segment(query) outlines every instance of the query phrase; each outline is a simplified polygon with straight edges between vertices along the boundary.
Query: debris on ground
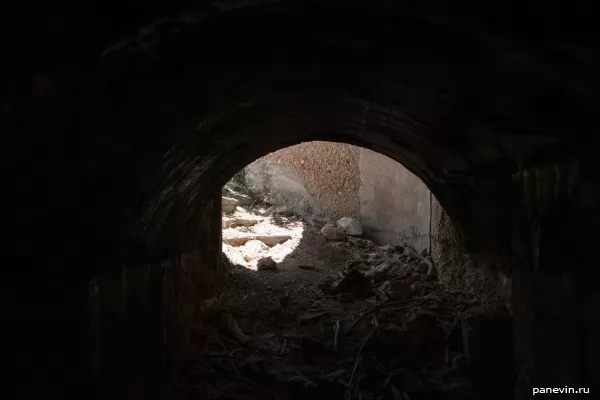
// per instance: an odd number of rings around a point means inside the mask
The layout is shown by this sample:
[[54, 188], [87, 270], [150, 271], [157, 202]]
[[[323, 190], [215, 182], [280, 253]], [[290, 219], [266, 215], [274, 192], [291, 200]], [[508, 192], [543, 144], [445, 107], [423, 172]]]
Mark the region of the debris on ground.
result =
[[349, 293], [358, 298], [365, 298], [372, 295], [371, 282], [366, 276], [355, 269], [351, 269], [336, 285], [335, 284], [330, 292], [335, 293]]
[[243, 206], [249, 206], [253, 205], [256, 201], [255, 199], [247, 195], [234, 191], [233, 189], [224, 187], [222, 191], [222, 196], [237, 200], [236, 201], [236, 205]]
[[253, 219], [233, 218], [224, 218], [223, 221], [223, 227], [226, 228], [242, 226], [246, 226], [247, 227], [252, 226], [256, 224], [261, 221], [258, 219]]
[[352, 244], [357, 247], [360, 248], [365, 248], [376, 247], [375, 243], [367, 239], [363, 239], [351, 236], [348, 236], [347, 240]]
[[257, 261], [257, 270], [262, 271], [267, 271], [265, 270], [274, 271], [278, 268], [277, 267], [276, 262], [270, 257], [265, 257], [267, 258], [262, 258]]
[[251, 240], [257, 240], [262, 242], [266, 245], [270, 247], [280, 244], [286, 241], [291, 239], [291, 236], [286, 235], [278, 236], [246, 235], [246, 236], [231, 237], [223, 239], [224, 243], [228, 244], [232, 246], [241, 246], [245, 244]]
[[222, 196], [222, 212], [225, 213], [230, 213], [234, 212], [239, 203], [240, 202], [236, 199], [231, 197]]
[[339, 229], [345, 234], [355, 236], [359, 236], [363, 234], [362, 226], [358, 220], [354, 218], [348, 217], [343, 217], [338, 220], [336, 224]]
[[[480, 392], [482, 387], [500, 385], [494, 365], [501, 353], [483, 351], [485, 337], [502, 341], [502, 350], [510, 339], [510, 316], [503, 307], [484, 302], [469, 292], [447, 292], [438, 284], [433, 263], [429, 257], [404, 246], [378, 246], [367, 239], [347, 236], [332, 223], [324, 224], [335, 230], [324, 232], [303, 218], [266, 212], [266, 207], [247, 208], [238, 206], [233, 215], [225, 219], [256, 220], [254, 224], [224, 224], [224, 251], [228, 259], [229, 276], [219, 295], [204, 302], [200, 308], [193, 340], [194, 359], [185, 380], [189, 398], [224, 400], [247, 399], [275, 400], [326, 399], [362, 400], [375, 399], [412, 400], [436, 399], [440, 400], [492, 398], [489, 391]], [[287, 240], [270, 246], [255, 238], [289, 236]], [[227, 245], [230, 238], [253, 237], [238, 246]], [[278, 273], [258, 273], [254, 270], [270, 270]], [[472, 366], [480, 369], [474, 374]]]
[[321, 228], [321, 233], [326, 239], [331, 240], [343, 240], [347, 237], [346, 236], [343, 232], [332, 223], [327, 223]]
[[283, 214], [288, 214], [288, 216], [291, 212], [290, 208], [286, 206], [273, 206], [268, 209], [267, 208], [266, 215]]

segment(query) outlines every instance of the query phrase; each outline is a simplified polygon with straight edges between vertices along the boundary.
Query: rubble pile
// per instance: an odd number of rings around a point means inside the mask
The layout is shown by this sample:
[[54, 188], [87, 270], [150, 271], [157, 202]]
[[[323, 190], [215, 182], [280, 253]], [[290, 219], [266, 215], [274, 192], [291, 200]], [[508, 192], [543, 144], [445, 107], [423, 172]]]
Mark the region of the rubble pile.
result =
[[[467, 291], [455, 293], [446, 292], [438, 283], [435, 267], [430, 259], [408, 247], [380, 246], [358, 235], [346, 236], [339, 227], [329, 223], [326, 234], [319, 224], [308, 223], [304, 233], [323, 237], [334, 231], [336, 239], [324, 238], [329, 252], [343, 251], [352, 256], [326, 269], [314, 267], [318, 262], [297, 264], [294, 273], [317, 275], [319, 280], [297, 283], [298, 287], [272, 280], [281, 272], [272, 258], [261, 259], [258, 272], [233, 265], [227, 285], [219, 297], [207, 300], [198, 311], [198, 324], [194, 337], [194, 362], [186, 381], [190, 399], [346, 399], [383, 399], [406, 400], [433, 399], [492, 399], [509, 398], [515, 380], [510, 371], [512, 354], [504, 349], [512, 348], [510, 312], [501, 300], [484, 302]], [[493, 365], [507, 366], [505, 375], [498, 374]], [[483, 350], [489, 348], [503, 349], [499, 351]]]

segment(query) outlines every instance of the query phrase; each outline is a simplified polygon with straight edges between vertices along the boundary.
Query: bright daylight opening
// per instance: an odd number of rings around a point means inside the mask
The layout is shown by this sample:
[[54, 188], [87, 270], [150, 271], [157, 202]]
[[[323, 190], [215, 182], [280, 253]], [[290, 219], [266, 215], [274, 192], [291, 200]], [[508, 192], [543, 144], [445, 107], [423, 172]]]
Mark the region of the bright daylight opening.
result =
[[[422, 181], [394, 160], [367, 149], [340, 143], [313, 141], [285, 148], [258, 159], [234, 175], [222, 190], [222, 245], [228, 278], [220, 295], [206, 302], [204, 314], [214, 316], [216, 311], [222, 319], [207, 321], [205, 335], [201, 337], [200, 369], [211, 384], [202, 391], [230, 398], [285, 398], [297, 388], [303, 391], [327, 386], [332, 399], [351, 392], [359, 398], [377, 398], [381, 391], [393, 393], [402, 389], [409, 398], [427, 398], [433, 392], [450, 388], [441, 388], [437, 382], [443, 376], [452, 376], [451, 390], [468, 397], [471, 389], [467, 361], [473, 355], [472, 337], [465, 338], [458, 323], [465, 309], [482, 304], [481, 288], [465, 286], [456, 276], [463, 266], [447, 215]], [[497, 346], [505, 354], [492, 356], [507, 373], [504, 381], [509, 389], [512, 381], [511, 318], [505, 314], [494, 333]], [[230, 364], [236, 366], [238, 379], [222, 379], [217, 371], [229, 369]], [[217, 335], [214, 330], [215, 324], [220, 327]]]
[[246, 169], [239, 171], [224, 187], [222, 200], [223, 214], [223, 251], [232, 263], [252, 270], [275, 269], [277, 264], [281, 270], [290, 262], [285, 263], [287, 257], [294, 258], [294, 252], [303, 238], [305, 222], [302, 217], [295, 213], [285, 206], [275, 206], [268, 202], [264, 195], [253, 190], [246, 181]]

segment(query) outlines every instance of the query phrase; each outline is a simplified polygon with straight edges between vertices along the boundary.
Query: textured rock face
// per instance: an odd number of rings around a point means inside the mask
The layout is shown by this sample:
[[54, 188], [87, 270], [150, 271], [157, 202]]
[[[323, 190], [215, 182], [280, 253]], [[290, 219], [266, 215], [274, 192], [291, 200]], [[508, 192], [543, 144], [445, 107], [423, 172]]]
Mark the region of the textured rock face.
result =
[[[283, 147], [309, 140], [334, 140], [365, 146], [399, 161], [421, 178], [438, 198], [468, 249], [511, 259], [517, 344], [525, 387], [587, 387], [600, 373], [590, 350], [598, 340], [598, 318], [588, 310], [583, 321], [578, 310], [590, 308], [597, 280], [598, 188], [597, 147], [588, 131], [597, 124], [598, 72], [595, 50], [552, 41], [524, 46], [510, 40], [421, 23], [404, 24], [401, 16], [388, 12], [359, 12], [343, 21], [354, 27], [369, 23], [404, 34], [367, 35], [291, 34], [275, 28], [318, 28], [339, 20], [339, 8], [312, 21], [278, 9], [239, 11], [229, 18], [222, 5], [205, 12], [202, 18], [184, 18], [171, 28], [158, 24], [111, 50], [109, 57], [75, 72], [48, 73], [46, 90], [29, 81], [3, 92], [15, 94], [2, 101], [3, 134], [16, 139], [7, 146], [12, 166], [23, 166], [15, 180], [6, 180], [11, 189], [7, 210], [16, 210], [5, 223], [14, 241], [9, 255], [18, 258], [21, 273], [12, 286], [11, 301], [24, 306], [8, 325], [23, 328], [20, 363], [45, 371], [27, 376], [53, 377], [36, 386], [54, 389], [53, 382], [83, 382], [93, 376], [104, 382], [134, 382], [129, 398], [159, 393], [154, 384], [175, 368], [178, 343], [187, 343], [193, 314], [190, 294], [208, 292], [217, 273], [221, 207], [211, 200], [232, 174], [259, 157]], [[104, 338], [97, 350], [98, 376], [78, 366], [89, 365], [87, 331], [90, 325], [88, 295], [95, 310], [93, 337]], [[69, 33], [71, 49], [91, 49], [93, 61], [109, 42]], [[212, 28], [236, 30], [244, 20], [278, 34], [207, 35]], [[73, 357], [61, 357], [72, 371], [56, 368], [47, 342], [56, 344], [53, 349], [72, 348]], [[37, 337], [40, 314], [51, 319], [42, 344]], [[566, 173], [561, 164], [579, 159], [577, 174]], [[100, 281], [96, 298], [87, 291], [92, 277]], [[219, 11], [224, 16], [212, 22], [205, 20]], [[57, 32], [39, 23], [38, 32]], [[517, 180], [514, 175], [523, 168], [528, 173]], [[126, 349], [131, 365], [122, 363]], [[567, 198], [555, 198], [554, 187]], [[71, 25], [85, 27], [85, 20]]]
[[359, 190], [360, 186], [360, 174], [357, 161], [360, 149], [349, 144], [314, 141], [282, 149], [267, 155], [249, 165], [246, 169], [246, 181], [260, 193], [267, 193], [272, 196], [279, 196], [273, 199], [310, 214], [323, 214], [336, 218], [347, 216], [360, 218]]

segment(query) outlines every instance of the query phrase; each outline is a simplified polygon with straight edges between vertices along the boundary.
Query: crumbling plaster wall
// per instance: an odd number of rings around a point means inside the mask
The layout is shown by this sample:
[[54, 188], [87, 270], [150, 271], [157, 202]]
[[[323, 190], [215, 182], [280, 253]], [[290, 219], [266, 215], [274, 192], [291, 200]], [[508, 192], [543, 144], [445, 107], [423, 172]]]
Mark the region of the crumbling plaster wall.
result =
[[419, 251], [429, 248], [430, 192], [421, 180], [396, 161], [379, 153], [348, 144], [318, 141], [313, 141], [285, 148], [267, 155], [249, 165], [246, 169], [246, 181], [254, 192], [265, 195], [272, 203], [287, 205], [299, 211], [336, 219], [346, 216], [360, 219], [367, 236], [378, 242], [399, 245], [409, 244]]

